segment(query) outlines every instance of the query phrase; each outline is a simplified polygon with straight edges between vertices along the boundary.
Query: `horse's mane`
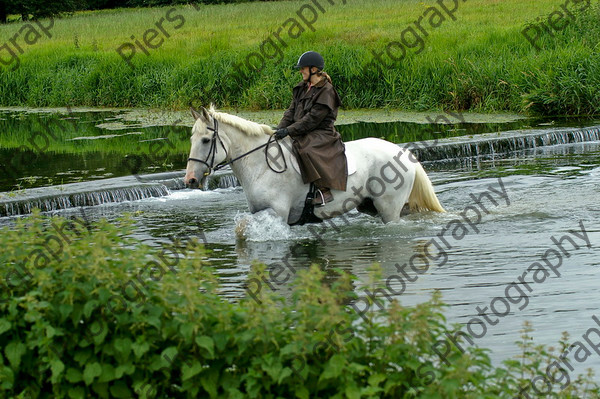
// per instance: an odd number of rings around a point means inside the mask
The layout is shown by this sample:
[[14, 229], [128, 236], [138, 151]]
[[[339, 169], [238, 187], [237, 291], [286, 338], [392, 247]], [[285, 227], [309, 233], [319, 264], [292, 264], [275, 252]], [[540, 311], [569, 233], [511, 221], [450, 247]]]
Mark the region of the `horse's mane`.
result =
[[270, 126], [246, 120], [238, 116], [216, 111], [212, 104], [209, 109], [209, 113], [220, 122], [227, 124], [238, 129], [244, 133], [250, 136], [270, 135], [273, 133], [273, 129]]

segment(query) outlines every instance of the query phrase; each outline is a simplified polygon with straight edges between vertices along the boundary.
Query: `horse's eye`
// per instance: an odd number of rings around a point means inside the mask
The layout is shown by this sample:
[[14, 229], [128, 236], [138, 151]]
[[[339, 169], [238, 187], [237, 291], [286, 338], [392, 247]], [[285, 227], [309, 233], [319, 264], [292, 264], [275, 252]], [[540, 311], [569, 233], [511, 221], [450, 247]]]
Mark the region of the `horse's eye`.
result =
[[210, 139], [206, 137], [202, 138], [202, 143], [204, 144], [208, 144], [210, 141]]

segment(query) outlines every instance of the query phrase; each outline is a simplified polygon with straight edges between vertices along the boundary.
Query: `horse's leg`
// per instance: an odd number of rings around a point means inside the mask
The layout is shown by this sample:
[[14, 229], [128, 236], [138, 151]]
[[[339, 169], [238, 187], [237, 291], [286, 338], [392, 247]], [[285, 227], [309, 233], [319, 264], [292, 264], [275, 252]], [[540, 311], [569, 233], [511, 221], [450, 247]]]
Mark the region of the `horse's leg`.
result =
[[293, 194], [282, 189], [280, 184], [276, 184], [272, 182], [261, 182], [252, 187], [245, 187], [244, 190], [250, 211], [252, 214], [263, 211], [267, 211], [281, 218], [287, 223], [289, 217], [292, 201]]
[[[370, 192], [375, 194], [382, 193], [373, 197], [373, 203], [384, 223], [399, 221], [404, 207], [408, 202], [413, 187], [415, 176], [415, 171], [413, 166], [404, 175], [401, 184], [396, 184], [399, 182], [389, 183], [382, 187], [379, 182], [373, 181], [372, 184], [378, 187], [371, 187]], [[379, 181], [383, 181], [381, 178]]]
[[[252, 217], [247, 215], [237, 220], [235, 228], [234, 228], [237, 238], [241, 239], [245, 239], [246, 237], [248, 226], [252, 221]], [[265, 208], [255, 212], [250, 212], [254, 215], [259, 212], [263, 212], [277, 219], [282, 219], [282, 216], [276, 212], [273, 208]], [[283, 219], [282, 222], [287, 223], [287, 219]]]
[[373, 200], [373, 203], [384, 223], [394, 222], [400, 220], [401, 215], [404, 205], [408, 200], [409, 193], [403, 193], [399, 194], [393, 193], [385, 194]]
[[284, 206], [283, 204], [275, 203], [269, 206], [265, 206], [258, 208], [251, 209], [252, 214], [260, 212], [265, 212], [282, 219], [286, 224], [289, 216], [289, 208]]

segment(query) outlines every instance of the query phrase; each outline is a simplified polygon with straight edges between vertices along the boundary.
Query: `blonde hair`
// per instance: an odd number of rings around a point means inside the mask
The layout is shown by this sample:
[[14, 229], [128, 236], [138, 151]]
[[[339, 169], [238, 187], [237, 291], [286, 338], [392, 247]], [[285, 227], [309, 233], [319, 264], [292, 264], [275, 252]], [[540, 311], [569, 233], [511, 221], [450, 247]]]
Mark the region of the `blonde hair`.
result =
[[322, 70], [317, 72], [317, 75], [320, 76], [324, 77], [328, 82], [332, 84], [332, 80], [331, 77], [324, 71]]

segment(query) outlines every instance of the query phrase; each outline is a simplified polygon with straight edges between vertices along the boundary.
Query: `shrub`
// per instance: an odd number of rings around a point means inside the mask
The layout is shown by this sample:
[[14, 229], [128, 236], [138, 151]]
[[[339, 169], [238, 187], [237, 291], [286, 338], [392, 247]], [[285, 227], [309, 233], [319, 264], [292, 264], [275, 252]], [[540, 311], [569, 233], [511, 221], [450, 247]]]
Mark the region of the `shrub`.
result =
[[[265, 289], [254, 299], [245, 298], [236, 303], [220, 297], [218, 280], [205, 260], [205, 252], [195, 238], [181, 237], [163, 248], [153, 248], [131, 239], [134, 227], [127, 218], [113, 224], [103, 221], [92, 224], [77, 218], [44, 217], [36, 213], [0, 230], [2, 293], [0, 301], [0, 397], [104, 398], [155, 397], [291, 398], [326, 397], [346, 398], [413, 397], [508, 397], [517, 380], [513, 371], [493, 368], [485, 352], [453, 353], [451, 366], [441, 366], [430, 345], [447, 331], [438, 294], [426, 303], [408, 309], [395, 302], [365, 323], [345, 306], [352, 297], [352, 278], [343, 273], [329, 286], [323, 284], [323, 274], [316, 265], [299, 273], [289, 301]], [[250, 278], [259, 278], [265, 271], [265, 265], [254, 265]], [[381, 280], [374, 271], [372, 285]]]

